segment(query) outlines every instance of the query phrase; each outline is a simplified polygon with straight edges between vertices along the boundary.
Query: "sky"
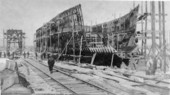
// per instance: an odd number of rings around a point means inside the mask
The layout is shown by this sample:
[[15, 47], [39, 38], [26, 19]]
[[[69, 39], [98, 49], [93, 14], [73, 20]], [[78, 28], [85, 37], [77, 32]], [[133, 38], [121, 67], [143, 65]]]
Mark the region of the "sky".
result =
[[[0, 39], [4, 38], [3, 37], [2, 32], [3, 34], [3, 30], [12, 29], [19, 29], [24, 30], [22, 31], [26, 33], [26, 45], [29, 46], [33, 45], [34, 34], [36, 30], [37, 29], [50, 20], [58, 14], [65, 10], [70, 8], [76, 5], [81, 4], [82, 6], [83, 16], [85, 25], [92, 25], [100, 23], [107, 21], [112, 20], [115, 18], [117, 18], [126, 14], [132, 9], [134, 4], [133, 1], [114, 1], [108, 0], [110, 1], [98, 0], [0, 0]], [[167, 25], [170, 25], [170, 15], [170, 1], [166, 1], [165, 6], [165, 12], [168, 14], [166, 18], [166, 30], [169, 31], [170, 27]], [[135, 5], [140, 4], [142, 3], [139, 1], [135, 1]], [[2, 44], [2, 40], [0, 40], [0, 47]]]

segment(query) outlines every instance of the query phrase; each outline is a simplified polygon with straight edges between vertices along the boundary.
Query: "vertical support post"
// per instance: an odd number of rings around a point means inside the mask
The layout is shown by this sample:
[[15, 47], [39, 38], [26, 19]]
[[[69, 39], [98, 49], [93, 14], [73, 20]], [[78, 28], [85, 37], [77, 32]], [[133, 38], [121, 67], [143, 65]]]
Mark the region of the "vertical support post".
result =
[[40, 48], [41, 46], [40, 45], [41, 35], [40, 31], [38, 31], [39, 33], [39, 39], [38, 37], [39, 43], [39, 54], [40, 52]]
[[[143, 27], [144, 29], [143, 24], [143, 19], [141, 19], [141, 27], [142, 37], [144, 38], [144, 34], [143, 29], [144, 31]], [[142, 55], [144, 51], [143, 46], [144, 48], [144, 40], [143, 38], [142, 41], [142, 46], [141, 51]], [[141, 1], [141, 13], [143, 16], [143, 1]]]
[[74, 14], [72, 17], [73, 26], [72, 33], [73, 39], [73, 44], [72, 42], [73, 46], [73, 60], [75, 63], [75, 42], [74, 41], [75, 41], [74, 37], [75, 27]]
[[83, 36], [81, 36], [80, 49], [79, 55], [79, 59], [78, 63], [80, 63], [81, 59], [82, 46], [82, 42]]
[[36, 33], [34, 33], [34, 41], [33, 39], [34, 47], [34, 52], [36, 52]]
[[67, 48], [68, 44], [68, 40], [67, 39], [66, 47], [65, 54], [67, 54], [67, 50], [68, 46]]
[[[145, 42], [144, 47], [145, 59], [145, 64], [147, 61], [146, 57], [147, 55], [147, 50], [146, 52], [147, 48], [147, 38], [146, 40], [147, 36], [147, 31], [146, 33], [147, 29], [147, 21], [148, 23], [147, 18], [146, 16], [145, 21]], [[147, 8], [148, 5], [146, 0], [145, 3], [145, 13], [148, 14], [148, 6]]]
[[42, 50], [42, 35], [41, 31], [43, 30], [40, 30], [40, 54]]
[[72, 33], [73, 37], [73, 59], [75, 62], [75, 43], [74, 40], [75, 42], [74, 35], [74, 29]]
[[44, 46], [43, 44], [44, 50], [44, 60], [46, 58], [46, 54], [45, 56], [46, 52], [45, 54], [46, 50], [46, 32], [44, 28], [42, 28], [43, 32], [43, 42]]
[[41, 37], [40, 42], [41, 40], [40, 44], [41, 46], [40, 45], [41, 49], [41, 54], [43, 50], [43, 41], [42, 30], [41, 31]]
[[[58, 57], [60, 52], [59, 49], [59, 44], [60, 44], [59, 40], [60, 34], [59, 36], [60, 32], [60, 28], [59, 24], [57, 24], [58, 26], [57, 37], [58, 35], [57, 42], [58, 46], [57, 44], [58, 48], [58, 52], [57, 50], [58, 55]], [[61, 20], [62, 19], [57, 20], [60, 22]]]
[[[20, 40], [18, 43], [19, 48], [21, 43], [20, 54], [22, 54], [23, 46], [23, 35], [24, 37], [23, 32], [21, 32], [21, 38], [17, 38]], [[15, 47], [15, 42], [14, 45]]]
[[[158, 7], [159, 21], [159, 47], [161, 50], [162, 44], [162, 20], [163, 22], [162, 17], [161, 2], [159, 1], [158, 1]], [[160, 60], [161, 69], [163, 70], [162, 66], [163, 66], [162, 60]]]
[[114, 47], [114, 34], [112, 32], [112, 47]]
[[159, 14], [159, 45], [160, 49], [162, 45], [162, 18], [161, 5], [161, 1], [158, 1]]
[[60, 38], [59, 40], [60, 34], [59, 32], [58, 35], [58, 55], [60, 51], [59, 52], [60, 46], [60, 40], [59, 42]]
[[3, 47], [5, 50], [5, 42], [4, 44], [5, 39], [4, 28], [3, 31]]
[[95, 58], [97, 53], [95, 52], [93, 55], [91, 62], [91, 65], [93, 65]]
[[40, 31], [37, 32], [39, 32], [38, 43], [39, 41], [38, 45], [38, 47], [39, 45], [38, 50], [40, 54], [40, 40], [41, 38]]
[[[151, 22], [152, 36], [152, 46], [155, 47], [155, 2], [153, 1], [151, 1]], [[154, 48], [153, 50], [155, 50]]]
[[97, 45], [97, 35], [95, 35], [95, 48]]
[[164, 1], [162, 1], [162, 13], [163, 17], [162, 15], [163, 21], [163, 28], [162, 26], [163, 30], [163, 50], [164, 58], [163, 56], [164, 60], [164, 74], [166, 71], [166, 46], [165, 33], [165, 11], [164, 7], [165, 9], [164, 5]]
[[117, 42], [117, 51], [119, 51], [119, 41], [117, 40], [119, 40], [118, 36], [119, 38], [119, 34], [117, 33], [116, 32]]
[[[155, 38], [155, 2], [153, 1], [151, 1], [151, 23], [152, 37], [152, 51], [154, 55], [155, 53], [155, 49], [156, 45]], [[152, 69], [151, 68], [152, 73], [150, 74], [155, 74], [155, 72], [157, 67], [156, 58], [155, 57], [151, 57], [153, 58], [153, 62]]]
[[8, 29], [6, 32], [6, 38], [7, 36], [6, 42], [7, 46], [6, 51], [6, 55], [8, 58], [8, 56], [10, 45], [8, 38], [9, 38], [8, 33]]
[[109, 67], [113, 68], [113, 62], [114, 58], [114, 54], [113, 52], [111, 62], [111, 66]]
[[36, 44], [37, 48], [36, 46], [36, 52], [38, 52], [39, 46], [38, 48], [39, 44], [39, 40], [38, 31], [36, 33], [36, 42], [37, 46]]
[[52, 46], [51, 43], [52, 45], [51, 39], [51, 35], [52, 37], [51, 32], [51, 22], [50, 25], [50, 49], [49, 47], [51, 53], [52, 48]]

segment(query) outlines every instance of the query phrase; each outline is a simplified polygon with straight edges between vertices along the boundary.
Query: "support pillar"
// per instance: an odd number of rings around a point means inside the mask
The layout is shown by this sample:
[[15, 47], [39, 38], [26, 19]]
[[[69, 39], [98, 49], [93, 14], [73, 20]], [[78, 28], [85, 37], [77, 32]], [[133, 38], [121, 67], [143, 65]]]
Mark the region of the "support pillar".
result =
[[93, 65], [95, 58], [97, 53], [94, 53], [91, 61], [91, 65]]

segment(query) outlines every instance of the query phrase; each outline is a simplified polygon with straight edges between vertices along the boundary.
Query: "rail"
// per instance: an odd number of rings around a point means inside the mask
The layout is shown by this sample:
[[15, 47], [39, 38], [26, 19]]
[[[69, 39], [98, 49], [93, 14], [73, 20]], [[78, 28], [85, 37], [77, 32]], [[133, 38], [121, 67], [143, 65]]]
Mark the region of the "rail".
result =
[[[109, 94], [110, 95], [116, 95], [116, 94], [104, 88], [100, 87], [96, 85], [83, 80], [79, 78], [73, 76], [68, 73], [65, 72], [61, 70], [61, 68], [56, 67], [58, 66], [54, 66], [54, 70], [56, 70], [61, 73], [67, 76], [82, 82], [84, 84], [88, 85], [89, 87], [93, 87], [100, 91], [103, 91]], [[45, 72], [41, 70], [37, 67], [33, 65], [27, 60], [24, 60], [32, 66], [36, 68], [48, 76], [58, 83], [65, 88], [71, 92], [76, 95], [80, 95], [79, 94], [68, 87], [61, 83], [57, 80], [53, 78], [49, 75], [45, 73], [44, 73]], [[42, 63], [38, 63], [46, 67], [48, 67], [48, 66]]]

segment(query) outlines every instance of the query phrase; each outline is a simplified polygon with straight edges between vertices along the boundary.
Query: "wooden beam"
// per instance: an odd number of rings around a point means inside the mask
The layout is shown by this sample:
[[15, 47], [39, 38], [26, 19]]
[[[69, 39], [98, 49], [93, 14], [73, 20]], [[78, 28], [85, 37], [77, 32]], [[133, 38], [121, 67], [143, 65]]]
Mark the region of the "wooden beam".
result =
[[[141, 31], [143, 35], [144, 31], [144, 24], [143, 26], [144, 22], [143, 24], [143, 18], [141, 21]], [[144, 48], [144, 39], [142, 39], [142, 44], [141, 53], [143, 56]], [[143, 1], [141, 1], [141, 14], [143, 14]], [[144, 37], [144, 35], [141, 36]]]
[[80, 46], [80, 50], [79, 55], [80, 56], [79, 59], [78, 63], [80, 63], [81, 59], [82, 46], [82, 44], [83, 36], [81, 36]]
[[[73, 24], [72, 28], [73, 26], [72, 30], [73, 42], [72, 45], [73, 43], [73, 55], [75, 55], [75, 44], [74, 40], [75, 41], [74, 37], [75, 27], [74, 14], [72, 17]], [[75, 62], [75, 57], [73, 57], [73, 61]]]
[[95, 58], [97, 53], [94, 53], [91, 61], [91, 65], [93, 65]]
[[162, 12], [161, 7], [161, 1], [158, 1], [158, 5], [159, 11], [158, 9], [159, 13], [158, 11], [159, 15], [159, 32], [160, 30], [159, 34], [160, 38], [159, 39], [159, 47], [163, 46], [162, 45], [162, 32], [161, 34], [162, 30], [162, 17], [161, 14], [162, 14], [161, 10]]
[[[73, 36], [70, 39], [66, 44], [63, 50], [60, 55], [58, 55], [58, 57], [57, 60], [59, 60], [60, 57], [61, 57], [61, 56], [64, 52], [67, 46], [70, 42], [72, 40]], [[58, 53], [59, 54], [59, 53]]]
[[[152, 50], [151, 50], [153, 53], [154, 55], [156, 51], [155, 46], [156, 48], [155, 35], [155, 2], [153, 1], [151, 1], [151, 23], [152, 37]], [[155, 72], [157, 68], [156, 58], [154, 57], [152, 57], [153, 61], [153, 63], [151, 67], [151, 74], [155, 74]]]
[[[159, 21], [159, 48], [163, 47], [162, 46], [162, 31], [163, 33], [162, 28], [162, 20], [163, 22], [162, 18], [162, 14], [161, 16], [162, 12], [161, 7], [161, 3], [162, 2], [158, 1], [158, 7]], [[160, 62], [162, 71], [163, 70], [162, 65], [163, 67], [162, 61], [161, 59]]]
[[[156, 45], [155, 40], [155, 2], [153, 1], [151, 1], [151, 13], [152, 11], [151, 16], [151, 23], [152, 37], [152, 43], [153, 47], [155, 47], [155, 43]], [[154, 49], [153, 50], [155, 53]]]
[[162, 15], [163, 23], [163, 27], [162, 25], [163, 31], [163, 46], [164, 46], [163, 51], [164, 57], [163, 55], [164, 61], [164, 74], [166, 71], [166, 45], [165, 32], [165, 14], [164, 16], [165, 12], [164, 1], [162, 1], [162, 11], [163, 17]]
[[109, 67], [113, 68], [113, 62], [114, 58], [114, 54], [113, 52], [111, 62], [111, 66]]

